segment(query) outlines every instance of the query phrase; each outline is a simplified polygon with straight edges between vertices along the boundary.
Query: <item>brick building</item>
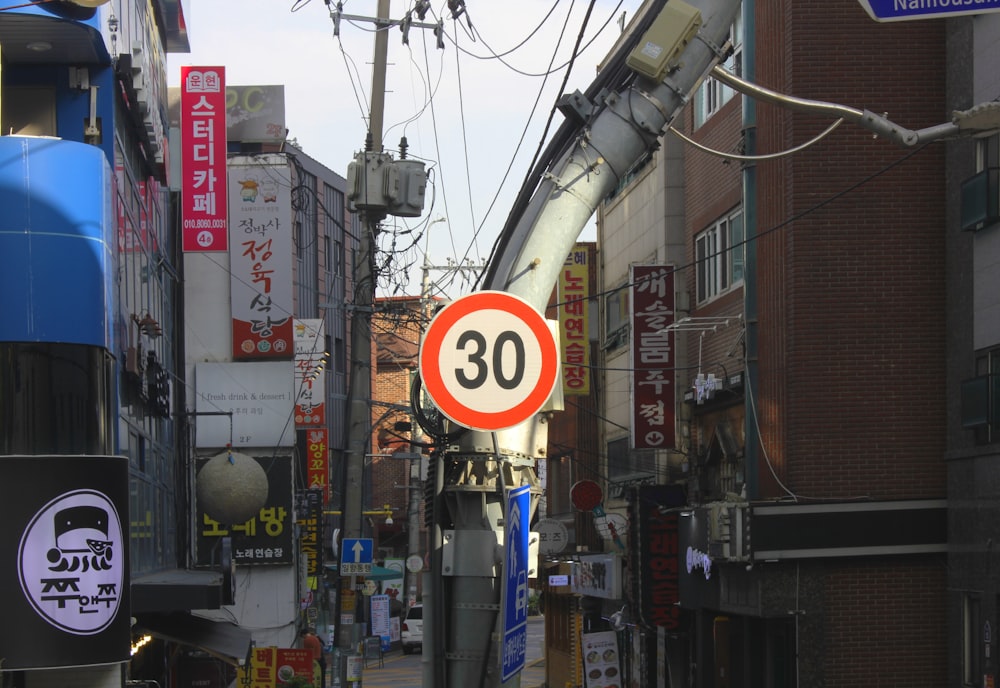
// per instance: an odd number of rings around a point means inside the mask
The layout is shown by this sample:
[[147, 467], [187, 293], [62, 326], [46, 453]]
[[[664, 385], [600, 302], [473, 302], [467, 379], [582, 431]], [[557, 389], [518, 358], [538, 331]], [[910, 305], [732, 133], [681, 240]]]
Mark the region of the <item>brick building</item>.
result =
[[421, 297], [378, 297], [372, 324], [372, 431], [370, 468], [364, 476], [367, 483], [363, 503], [364, 510], [378, 510], [389, 504], [393, 512], [393, 523], [388, 526], [380, 516], [373, 518], [373, 533], [377, 541], [377, 552], [381, 558], [407, 556], [409, 498], [412, 492], [418, 499], [421, 493], [411, 491], [411, 460], [392, 458], [394, 454], [414, 452], [407, 439], [411, 437], [410, 386], [417, 369], [419, 344], [424, 322]]
[[[662, 526], [665, 540], [634, 540], [629, 556], [632, 618], [646, 619], [648, 586], [663, 576], [649, 569], [649, 549], [676, 556], [677, 570], [667, 592], [652, 600], [665, 606], [656, 623], [629, 627], [632, 679], [676, 686], [944, 685], [947, 665], [945, 469], [945, 144], [902, 149], [850, 123], [819, 137], [832, 119], [753, 102], [709, 77], [673, 126], [710, 153], [667, 133], [660, 149], [623, 175], [620, 190], [601, 207], [599, 218], [604, 302], [604, 434], [610, 480], [629, 484], [630, 530]], [[919, 128], [946, 120], [946, 34], [944, 21], [874, 23], [854, 0], [745, 3], [726, 66], [752, 82], [792, 96], [885, 112], [904, 126]], [[631, 265], [665, 266], [674, 277], [673, 368], [676, 444], [661, 449], [637, 448], [631, 418], [635, 381], [629, 368]], [[782, 155], [815, 137], [814, 145]]]

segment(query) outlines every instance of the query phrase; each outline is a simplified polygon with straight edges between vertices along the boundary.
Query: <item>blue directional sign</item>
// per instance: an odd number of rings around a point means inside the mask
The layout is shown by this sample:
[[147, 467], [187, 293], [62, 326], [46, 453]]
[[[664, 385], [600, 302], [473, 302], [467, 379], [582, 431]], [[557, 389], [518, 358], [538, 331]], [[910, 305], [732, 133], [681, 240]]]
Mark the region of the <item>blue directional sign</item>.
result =
[[502, 669], [501, 681], [506, 682], [524, 668], [526, 658], [528, 593], [528, 561], [530, 514], [530, 486], [525, 485], [508, 491], [505, 521], [505, 552], [503, 596], [503, 629], [501, 653]]
[[340, 575], [365, 575], [371, 572], [373, 557], [373, 540], [369, 538], [344, 538], [341, 545]]
[[859, 2], [872, 18], [880, 22], [900, 21], [939, 18], [967, 14], [977, 14], [1000, 11], [1000, 0], [977, 0], [973, 2], [966, 0], [859, 0]]

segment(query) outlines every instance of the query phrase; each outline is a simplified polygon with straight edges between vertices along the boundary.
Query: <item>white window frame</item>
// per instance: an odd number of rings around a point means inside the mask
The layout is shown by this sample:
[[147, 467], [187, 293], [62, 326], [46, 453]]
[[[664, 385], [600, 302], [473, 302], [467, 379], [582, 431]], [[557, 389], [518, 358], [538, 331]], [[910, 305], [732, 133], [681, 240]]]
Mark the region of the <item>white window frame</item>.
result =
[[739, 207], [720, 219], [695, 237], [696, 301], [699, 305], [706, 303], [742, 284], [744, 279], [744, 256], [745, 234], [742, 208]]
[[[736, 95], [736, 91], [713, 77], [708, 75], [694, 95], [694, 129], [699, 128], [706, 122]], [[729, 57], [722, 65], [724, 69], [738, 76], [742, 76], [742, 59], [743, 31], [742, 12], [740, 10], [730, 30], [730, 37], [733, 44], [733, 51]]]

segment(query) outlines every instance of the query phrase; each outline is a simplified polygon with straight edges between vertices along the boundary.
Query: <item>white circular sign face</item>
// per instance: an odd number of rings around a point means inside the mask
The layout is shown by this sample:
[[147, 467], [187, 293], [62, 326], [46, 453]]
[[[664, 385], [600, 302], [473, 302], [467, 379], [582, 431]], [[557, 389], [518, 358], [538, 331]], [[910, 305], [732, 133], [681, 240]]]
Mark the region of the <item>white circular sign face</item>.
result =
[[539, 536], [539, 553], [544, 554], [555, 554], [563, 551], [568, 543], [568, 531], [565, 525], [559, 521], [554, 519], [542, 519], [538, 521], [535, 529]]
[[409, 556], [406, 561], [406, 569], [412, 573], [420, 572], [423, 568], [423, 558], [415, 554]]
[[123, 529], [115, 506], [107, 496], [94, 490], [78, 490], [64, 494], [50, 502], [36, 514], [22, 536], [18, 554], [18, 569], [22, 590], [37, 612], [52, 625], [75, 635], [92, 635], [100, 632], [114, 621], [122, 601], [125, 566]]
[[555, 339], [546, 321], [527, 301], [506, 292], [482, 291], [460, 298], [442, 309], [428, 326], [420, 352], [420, 374], [427, 393], [441, 412], [453, 422], [475, 430], [493, 431], [515, 426], [537, 413], [547, 401], [557, 381], [559, 358]]

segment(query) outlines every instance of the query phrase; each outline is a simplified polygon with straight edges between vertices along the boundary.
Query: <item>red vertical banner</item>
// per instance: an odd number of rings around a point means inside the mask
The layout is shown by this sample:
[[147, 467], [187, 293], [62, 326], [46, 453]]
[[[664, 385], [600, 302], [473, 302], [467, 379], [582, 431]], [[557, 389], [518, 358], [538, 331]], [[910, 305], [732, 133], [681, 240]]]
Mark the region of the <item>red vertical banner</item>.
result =
[[630, 267], [631, 301], [631, 359], [632, 381], [631, 428], [632, 449], [660, 449], [673, 448], [676, 442], [675, 423], [675, 401], [673, 333], [666, 329], [674, 322], [674, 266], [635, 266]]
[[322, 490], [324, 503], [330, 500], [328, 478], [329, 473], [328, 460], [328, 434], [326, 428], [310, 428], [305, 430], [306, 440], [307, 474], [307, 489], [317, 489]]
[[182, 175], [181, 184], [182, 246], [184, 252], [228, 251], [226, 160], [227, 147], [224, 67], [188, 67], [181, 67], [181, 118]]

